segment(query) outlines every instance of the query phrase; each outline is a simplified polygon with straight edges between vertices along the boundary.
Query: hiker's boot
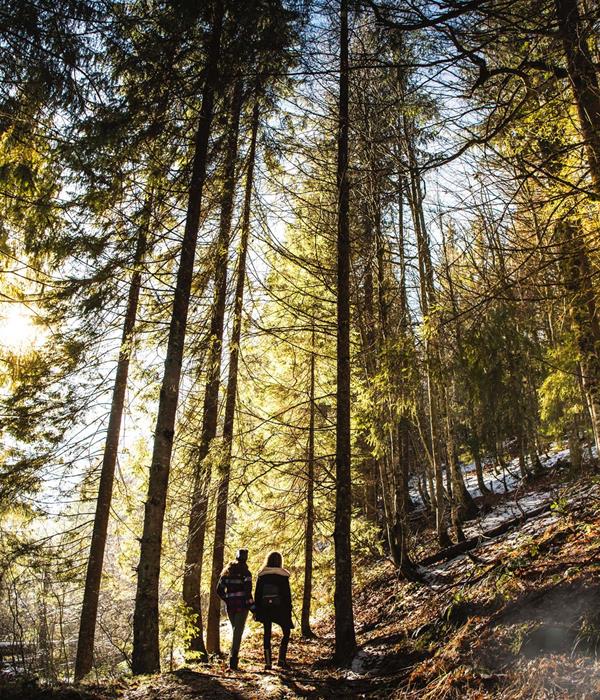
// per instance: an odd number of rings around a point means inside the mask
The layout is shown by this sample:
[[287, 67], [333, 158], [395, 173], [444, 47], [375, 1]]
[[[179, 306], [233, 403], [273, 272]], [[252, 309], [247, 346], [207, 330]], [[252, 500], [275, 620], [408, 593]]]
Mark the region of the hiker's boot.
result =
[[269, 648], [265, 647], [264, 650], [265, 664], [264, 668], [266, 669], [264, 670], [271, 670], [272, 668], [272, 654], [270, 646]]
[[230, 670], [238, 670], [238, 665], [239, 657], [237, 656], [231, 656], [229, 660], [229, 666]]
[[277, 665], [283, 669], [289, 669], [290, 667], [286, 659], [289, 639], [283, 638], [281, 641], [279, 650], [278, 661]]

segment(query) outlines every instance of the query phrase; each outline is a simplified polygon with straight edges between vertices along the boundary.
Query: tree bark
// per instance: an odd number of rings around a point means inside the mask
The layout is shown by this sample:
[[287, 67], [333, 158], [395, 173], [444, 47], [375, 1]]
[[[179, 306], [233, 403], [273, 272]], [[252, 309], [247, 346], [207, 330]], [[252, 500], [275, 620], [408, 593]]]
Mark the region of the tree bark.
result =
[[[239, 126], [243, 94], [242, 83], [239, 79], [235, 85], [231, 105], [231, 114], [225, 148], [225, 169], [223, 179], [222, 201], [217, 251], [214, 266], [214, 296], [212, 308], [206, 381], [203, 405], [201, 434], [195, 466], [194, 487], [189, 521], [185, 568], [183, 579], [183, 601], [193, 618], [193, 631], [188, 643], [188, 651], [205, 659], [207, 652], [203, 639], [203, 627], [201, 603], [201, 583], [211, 475], [211, 463], [207, 456], [217, 431], [219, 394], [225, 309], [227, 293], [227, 269], [235, 191], [235, 171], [237, 160]], [[207, 651], [215, 652], [219, 650], [213, 647]]]
[[583, 387], [586, 395], [597, 449], [600, 456], [600, 323], [595, 292], [591, 284], [592, 272], [590, 261], [584, 243], [581, 239], [583, 232], [580, 227], [571, 222], [565, 221], [560, 224], [561, 230], [558, 235], [562, 238], [564, 249], [563, 274], [567, 290], [571, 296], [569, 300], [570, 312], [581, 358], [581, 375]]
[[454, 456], [454, 439], [452, 426], [447, 399], [446, 392], [444, 391], [445, 424], [446, 432], [446, 466], [450, 489], [448, 489], [451, 503], [451, 519], [455, 537], [458, 542], [463, 541], [465, 538], [461, 525], [464, 519], [464, 509], [461, 500], [461, 490], [458, 481], [457, 466]]
[[559, 31], [562, 41], [571, 88], [576, 102], [581, 129], [585, 142], [585, 146], [593, 184], [596, 192], [600, 197], [600, 93], [597, 75], [587, 38], [583, 28], [577, 0], [555, 0], [555, 5]]
[[582, 462], [582, 452], [577, 421], [573, 420], [569, 429], [568, 440], [568, 446], [570, 456], [571, 468], [576, 475], [581, 470]]
[[350, 252], [348, 150], [349, 115], [348, 110], [349, 93], [348, 38], [348, 0], [340, 0], [340, 63], [337, 172], [338, 209], [337, 266], [337, 377], [336, 436], [336, 500], [334, 537], [335, 547], [335, 590], [334, 597], [335, 619], [335, 658], [339, 664], [348, 664], [356, 649], [352, 594], [352, 568], [350, 534], [352, 498], [351, 493], [350, 375]]
[[409, 581], [418, 579], [417, 573], [409, 554], [409, 532], [407, 516], [407, 505], [409, 501], [408, 486], [408, 473], [409, 447], [408, 424], [407, 419], [401, 418], [397, 430], [398, 451], [396, 477], [395, 499], [394, 503], [395, 519], [393, 528], [395, 544], [393, 554], [393, 563], [397, 566], [399, 574]]
[[91, 671], [93, 663], [94, 640], [96, 627], [100, 588], [113, 488], [119, 441], [132, 346], [141, 286], [141, 265], [146, 250], [147, 234], [152, 207], [152, 195], [149, 193], [145, 208], [144, 217], [139, 230], [133, 262], [133, 272], [130, 282], [129, 290], [112, 398], [100, 477], [94, 521], [89, 553], [79, 631], [75, 670], [75, 680], [79, 681]]
[[315, 356], [314, 347], [315, 333], [313, 324], [312, 337], [312, 348], [310, 360], [310, 371], [309, 404], [310, 408], [309, 421], [309, 433], [307, 455], [307, 484], [306, 507], [306, 523], [304, 548], [305, 552], [303, 598], [301, 614], [301, 633], [303, 637], [309, 638], [314, 636], [310, 626], [310, 619], [312, 592], [313, 553], [314, 541], [314, 478], [315, 444]]
[[[363, 287], [363, 298], [364, 321], [361, 328], [361, 335], [366, 379], [367, 383], [371, 383], [377, 373], [378, 349], [376, 322], [374, 310], [374, 295], [373, 272], [370, 255], [368, 251]], [[362, 461], [362, 477], [365, 485], [363, 503], [363, 511], [365, 515], [371, 522], [376, 523], [378, 519], [377, 502], [377, 476], [379, 472], [379, 466], [376, 458], [372, 456], [372, 452], [367, 440], [367, 429], [361, 429], [357, 437], [357, 445], [360, 451], [367, 456]], [[363, 210], [364, 241], [371, 241], [371, 226], [366, 205]], [[382, 483], [382, 490], [386, 487]]]
[[471, 406], [470, 410], [471, 440], [471, 447], [475, 464], [476, 474], [478, 486], [482, 495], [491, 494], [490, 490], [485, 483], [483, 473], [483, 466], [481, 456], [481, 446], [477, 427], [475, 422], [475, 418]]
[[207, 618], [207, 649], [214, 653], [220, 653], [220, 618], [221, 602], [216, 593], [216, 589], [219, 577], [224, 565], [225, 540], [228, 510], [228, 497], [230, 481], [232, 447], [238, 377], [239, 353], [242, 323], [242, 316], [246, 270], [246, 261], [250, 231], [251, 206], [256, 155], [256, 147], [259, 122], [259, 106], [257, 97], [253, 109], [244, 198], [233, 314], [233, 323], [229, 348], [229, 364], [223, 428], [223, 444], [217, 495], [209, 606]]
[[199, 121], [197, 130], [185, 225], [176, 283], [164, 371], [160, 395], [144, 520], [139, 563], [133, 629], [132, 670], [134, 674], [156, 673], [160, 671], [159, 626], [159, 582], [162, 536], [182, 364], [189, 303], [207, 162], [208, 144], [214, 108], [214, 99], [217, 80], [224, 9], [223, 0], [215, 0], [212, 29], [207, 54], [206, 75]]
[[[423, 226], [424, 222], [422, 207], [422, 196], [418, 182], [418, 173], [408, 126], [405, 123], [406, 139], [406, 144], [409, 156], [411, 185], [409, 199], [413, 221], [417, 237], [418, 259], [422, 314], [425, 321], [429, 314], [430, 299], [434, 294], [432, 268], [427, 233]], [[436, 443], [439, 427], [438, 398], [433, 376], [432, 358], [435, 354], [430, 341], [425, 339], [426, 388], [429, 411], [429, 435], [431, 443], [431, 459], [434, 471], [435, 487], [435, 508], [436, 530], [439, 547], [447, 547], [451, 542], [446, 528], [445, 515], [445, 506], [442, 468]]]
[[[444, 392], [444, 407], [446, 419], [448, 457], [448, 465], [451, 473], [452, 483], [453, 500], [457, 505], [459, 517], [461, 522], [476, 515], [478, 511], [478, 509], [470, 493], [466, 487], [461, 467], [458, 458], [454, 433], [454, 427], [452, 417], [452, 402], [448, 395], [447, 388]], [[454, 394], [454, 384], [452, 383], [451, 388]]]
[[431, 501], [428, 490], [427, 485], [427, 480], [425, 476], [419, 476], [417, 480], [417, 489], [420, 497], [423, 503], [425, 510], [431, 510], [432, 508]]

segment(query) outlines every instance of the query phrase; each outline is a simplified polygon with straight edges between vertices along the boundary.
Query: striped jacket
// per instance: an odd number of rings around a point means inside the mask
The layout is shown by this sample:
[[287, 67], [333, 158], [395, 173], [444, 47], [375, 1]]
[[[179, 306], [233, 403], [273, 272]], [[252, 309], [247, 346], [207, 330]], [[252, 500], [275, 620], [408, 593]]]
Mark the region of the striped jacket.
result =
[[252, 594], [252, 575], [246, 566], [242, 566], [237, 562], [233, 562], [224, 569], [219, 579], [217, 587], [217, 593], [221, 599], [225, 601], [228, 614], [233, 614], [245, 610], [254, 610], [255, 606]]

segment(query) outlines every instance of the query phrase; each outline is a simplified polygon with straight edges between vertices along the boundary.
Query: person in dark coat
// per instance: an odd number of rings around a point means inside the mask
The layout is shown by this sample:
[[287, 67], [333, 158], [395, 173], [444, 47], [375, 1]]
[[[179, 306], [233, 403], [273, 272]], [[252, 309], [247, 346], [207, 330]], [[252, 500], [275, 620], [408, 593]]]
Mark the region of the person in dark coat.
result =
[[221, 599], [225, 601], [229, 619], [231, 623], [233, 632], [229, 663], [230, 669], [237, 670], [238, 666], [240, 644], [249, 610], [254, 611], [255, 607], [252, 595], [252, 576], [247, 565], [248, 549], [238, 549], [236, 559], [228, 564], [222, 572], [217, 585], [217, 593]]
[[292, 622], [292, 606], [291, 591], [289, 581], [290, 574], [284, 567], [281, 553], [274, 551], [267, 556], [264, 567], [258, 572], [255, 594], [255, 619], [264, 625], [264, 633], [263, 637], [265, 661], [265, 669], [272, 669], [271, 640], [272, 624], [276, 623], [281, 627], [283, 634], [279, 649], [278, 666], [282, 668], [289, 668], [286, 658], [291, 631], [294, 626]]

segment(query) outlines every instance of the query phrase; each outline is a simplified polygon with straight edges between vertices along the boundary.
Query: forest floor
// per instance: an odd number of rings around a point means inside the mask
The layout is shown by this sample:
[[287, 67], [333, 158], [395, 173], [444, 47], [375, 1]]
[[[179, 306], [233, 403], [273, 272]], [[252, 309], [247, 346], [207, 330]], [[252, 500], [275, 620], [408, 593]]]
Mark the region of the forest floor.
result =
[[[330, 620], [315, 627], [316, 640], [291, 639], [289, 671], [264, 671], [259, 636], [245, 638], [239, 672], [231, 672], [224, 661], [139, 679], [128, 678], [110, 685], [50, 688], [16, 686], [0, 688], [1, 700], [113, 700], [189, 700], [193, 698], [251, 700], [306, 698], [417, 698], [428, 700], [451, 698], [504, 698], [508, 700], [554, 698], [600, 699], [600, 548], [600, 478], [591, 474], [572, 481], [563, 470], [553, 468], [539, 479], [514, 491], [480, 498], [483, 514], [466, 527], [468, 537], [476, 534], [534, 504], [549, 503], [548, 510], [479, 545], [466, 554], [420, 569], [424, 580], [419, 584], [399, 580], [392, 565], [383, 559], [361, 570], [355, 604], [358, 651], [350, 669], [338, 670], [330, 662], [333, 651], [333, 628]], [[433, 534], [424, 530], [417, 536], [424, 542]]]

